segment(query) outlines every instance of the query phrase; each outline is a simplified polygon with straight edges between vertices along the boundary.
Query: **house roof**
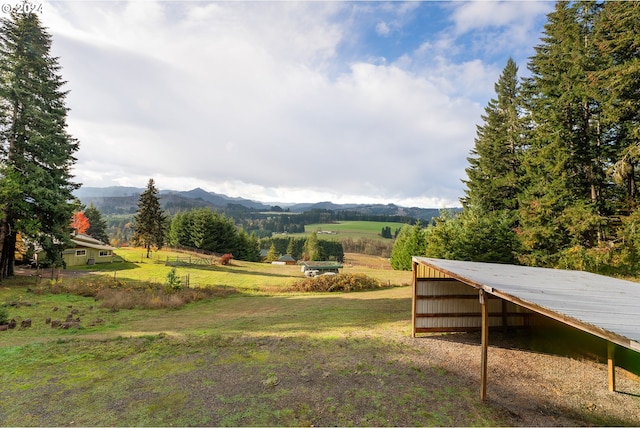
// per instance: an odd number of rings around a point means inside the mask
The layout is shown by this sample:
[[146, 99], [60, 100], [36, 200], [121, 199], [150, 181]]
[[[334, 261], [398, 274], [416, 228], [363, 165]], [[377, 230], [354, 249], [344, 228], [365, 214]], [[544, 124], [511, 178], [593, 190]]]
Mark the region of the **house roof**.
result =
[[77, 234], [72, 237], [72, 242], [77, 245], [75, 246], [91, 248], [101, 250], [115, 250], [115, 248], [105, 244], [103, 242], [91, 237], [91, 236], [83, 234]]
[[414, 256], [413, 262], [428, 266], [449, 277], [506, 300], [633, 350], [640, 351], [640, 323], [638, 323], [638, 313], [640, 309], [640, 283], [585, 272], [499, 264], [435, 259]]
[[278, 258], [278, 261], [291, 261], [295, 262], [296, 260], [290, 254], [286, 254]]

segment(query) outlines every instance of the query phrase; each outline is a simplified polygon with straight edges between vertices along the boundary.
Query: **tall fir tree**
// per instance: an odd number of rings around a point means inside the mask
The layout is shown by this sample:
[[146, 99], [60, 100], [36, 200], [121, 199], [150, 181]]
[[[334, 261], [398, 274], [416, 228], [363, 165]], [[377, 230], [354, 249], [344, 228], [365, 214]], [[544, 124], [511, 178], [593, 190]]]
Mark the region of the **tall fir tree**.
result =
[[322, 258], [320, 247], [316, 232], [312, 232], [307, 238], [305, 242], [304, 247], [303, 256], [304, 260], [313, 261], [321, 260]]
[[107, 226], [106, 220], [102, 217], [102, 213], [97, 209], [92, 202], [87, 209], [83, 212], [88, 220], [90, 225], [86, 232], [89, 235], [96, 239], [100, 240], [101, 242], [108, 243], [109, 239], [106, 232]]
[[76, 161], [74, 154], [78, 149], [78, 143], [67, 131], [66, 123], [68, 110], [65, 104], [66, 93], [62, 88], [65, 83], [61, 77], [57, 58], [50, 56], [52, 38], [43, 27], [36, 13], [12, 12], [0, 21], [0, 189], [0, 279], [12, 275], [17, 232], [23, 237], [39, 244], [46, 252], [48, 260], [55, 266], [62, 266], [61, 252], [70, 242], [70, 222], [72, 214], [79, 205], [71, 193], [80, 186], [72, 182], [71, 168]]
[[520, 196], [520, 236], [524, 251], [521, 260], [528, 264], [550, 266], [556, 266], [565, 251], [575, 247], [594, 248], [602, 241], [605, 230], [607, 210], [607, 183], [605, 169], [610, 156], [609, 149], [603, 142], [602, 137], [605, 132], [601, 125], [601, 106], [594, 83], [595, 74], [603, 62], [593, 44], [593, 27], [600, 5], [593, 2], [557, 2], [555, 11], [549, 14], [541, 44], [535, 47], [535, 54], [528, 63], [532, 75], [523, 85], [531, 130], [527, 135], [527, 149], [523, 158], [524, 188]]
[[614, 131], [608, 133], [606, 143], [615, 147], [616, 152], [614, 160], [613, 176], [623, 194], [619, 197], [622, 214], [627, 214], [638, 207], [640, 197], [637, 187], [640, 159], [640, 2], [605, 2], [595, 26], [595, 42], [601, 54], [607, 61], [606, 66], [597, 74], [598, 84], [603, 101], [603, 111], [602, 115], [608, 129]]
[[146, 258], [150, 257], [151, 248], [155, 247], [159, 249], [163, 247], [165, 238], [165, 223], [166, 217], [161, 208], [157, 189], [152, 178], [148, 181], [146, 190], [139, 196], [138, 209], [134, 219], [134, 233], [132, 238], [133, 242], [146, 248]]
[[495, 87], [497, 98], [490, 100], [482, 117], [484, 124], [478, 127], [474, 147], [468, 160], [470, 165], [466, 170], [469, 179], [465, 181], [467, 188], [466, 197], [461, 200], [465, 208], [473, 207], [476, 211], [485, 212], [504, 210], [515, 212], [518, 206], [517, 200], [519, 171], [520, 166], [519, 153], [522, 143], [523, 128], [519, 110], [519, 96], [518, 67], [513, 60], [509, 59]]

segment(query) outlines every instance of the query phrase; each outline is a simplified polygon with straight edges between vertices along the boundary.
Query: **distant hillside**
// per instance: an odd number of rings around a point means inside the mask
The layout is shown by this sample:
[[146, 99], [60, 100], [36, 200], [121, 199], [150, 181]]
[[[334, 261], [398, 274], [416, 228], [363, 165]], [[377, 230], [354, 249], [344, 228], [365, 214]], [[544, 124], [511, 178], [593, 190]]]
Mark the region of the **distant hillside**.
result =
[[[226, 209], [260, 211], [269, 211], [274, 205], [278, 205], [292, 212], [297, 213], [315, 210], [328, 210], [337, 212], [346, 211], [359, 213], [363, 215], [380, 216], [405, 216], [423, 220], [428, 220], [438, 215], [440, 209], [434, 208], [403, 207], [392, 204], [337, 204], [330, 202], [288, 204], [269, 204], [242, 198], [235, 198], [224, 195], [206, 191], [200, 188], [196, 188], [188, 191], [160, 190], [159, 194], [162, 207], [170, 213], [174, 213], [178, 211], [204, 207], [220, 210]], [[145, 189], [141, 188], [117, 186], [103, 188], [97, 187], [82, 187], [73, 193], [87, 206], [92, 203], [105, 215], [116, 214], [132, 214], [136, 212], [139, 196]]]

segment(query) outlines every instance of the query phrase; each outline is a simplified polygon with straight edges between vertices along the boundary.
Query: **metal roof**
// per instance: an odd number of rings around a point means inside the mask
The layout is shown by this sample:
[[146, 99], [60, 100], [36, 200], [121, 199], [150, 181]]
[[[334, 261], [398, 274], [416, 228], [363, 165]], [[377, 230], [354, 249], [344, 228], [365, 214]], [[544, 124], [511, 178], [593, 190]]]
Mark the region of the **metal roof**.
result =
[[83, 247], [91, 248], [101, 250], [115, 250], [115, 248], [105, 244], [102, 242], [88, 235], [80, 234], [76, 234], [78, 235], [73, 236], [71, 240], [76, 246]]
[[598, 336], [628, 348], [640, 351], [640, 284], [633, 282], [586, 272], [488, 263], [435, 259], [420, 257], [413, 257], [414, 262], [429, 266], [457, 280], [489, 293]]

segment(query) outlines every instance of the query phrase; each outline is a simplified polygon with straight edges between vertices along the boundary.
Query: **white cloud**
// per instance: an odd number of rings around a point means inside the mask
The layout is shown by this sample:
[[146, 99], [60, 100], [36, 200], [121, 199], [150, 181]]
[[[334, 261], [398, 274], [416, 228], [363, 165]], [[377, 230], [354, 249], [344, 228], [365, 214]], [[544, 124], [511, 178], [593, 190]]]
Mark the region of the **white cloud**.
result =
[[376, 33], [382, 36], [384, 36], [388, 35], [391, 31], [390, 27], [389, 26], [386, 22], [379, 22], [376, 26]]
[[456, 29], [458, 33], [464, 33], [476, 30], [481, 30], [493, 27], [518, 27], [525, 26], [529, 29], [540, 15], [548, 13], [552, 8], [553, 3], [549, 1], [470, 1], [464, 2], [454, 3], [455, 7], [452, 14], [452, 19], [455, 23]]
[[[271, 202], [293, 202], [327, 200], [338, 202], [392, 202], [435, 207], [454, 206], [462, 193], [461, 181], [483, 107], [473, 99], [486, 98], [501, 70], [478, 59], [452, 63], [446, 52], [458, 47], [454, 35], [432, 38], [391, 65], [340, 58], [340, 48], [356, 36], [348, 17], [349, 8], [377, 7], [369, 4], [330, 2], [119, 2], [52, 2], [42, 19], [54, 37], [54, 54], [60, 57], [63, 76], [69, 83], [70, 131], [81, 143], [75, 175], [86, 185], [130, 185], [143, 187], [152, 176], [160, 188], [183, 190], [201, 186], [207, 190]], [[402, 19], [420, 5], [409, 3], [397, 7], [396, 22], [379, 21], [378, 33], [389, 34], [402, 27]], [[453, 10], [460, 29], [472, 30], [463, 6]]]

